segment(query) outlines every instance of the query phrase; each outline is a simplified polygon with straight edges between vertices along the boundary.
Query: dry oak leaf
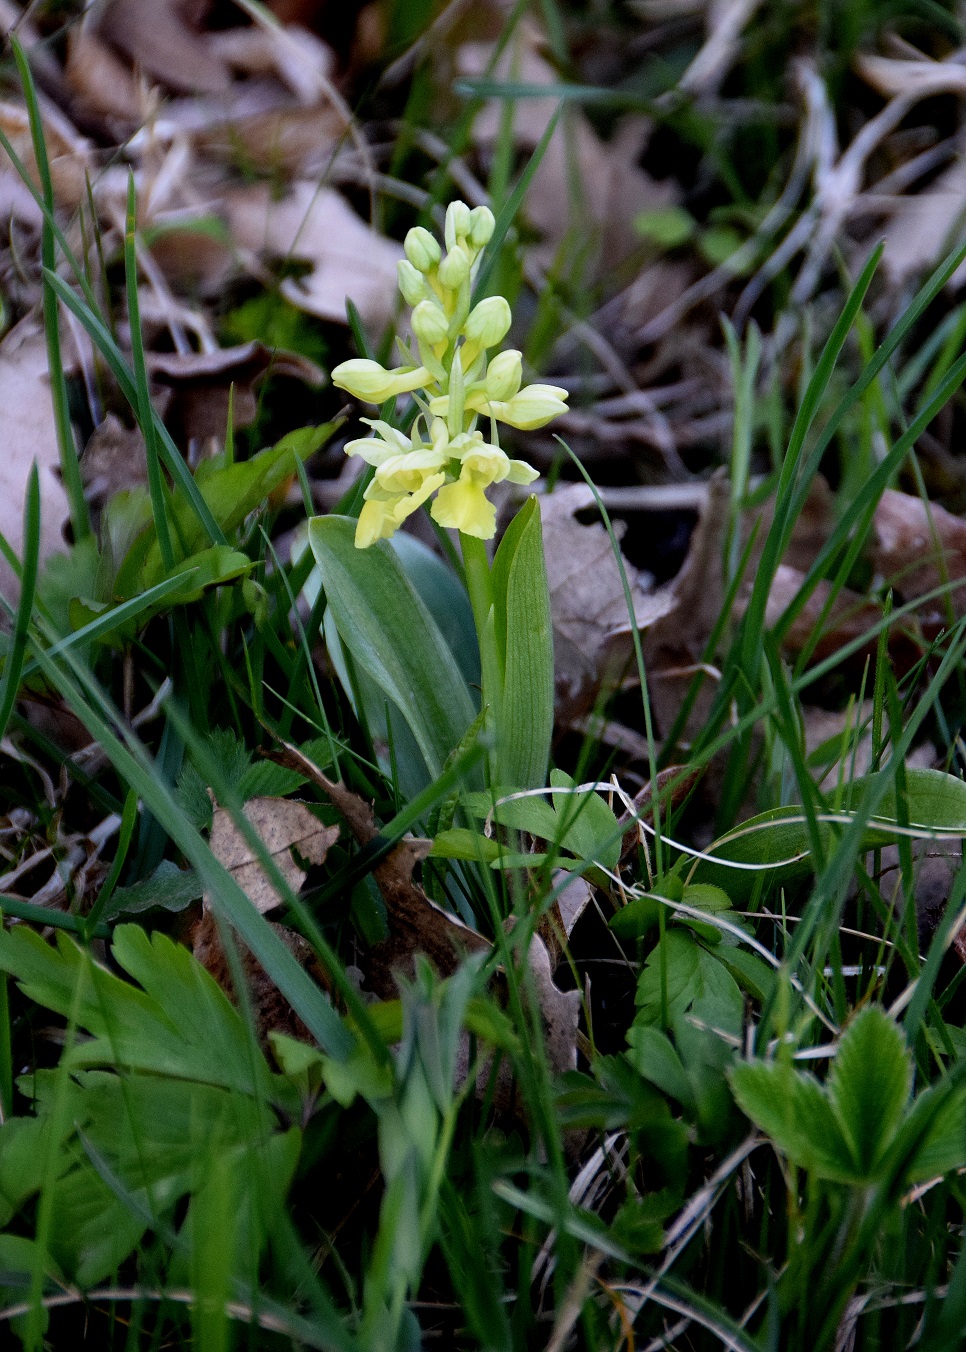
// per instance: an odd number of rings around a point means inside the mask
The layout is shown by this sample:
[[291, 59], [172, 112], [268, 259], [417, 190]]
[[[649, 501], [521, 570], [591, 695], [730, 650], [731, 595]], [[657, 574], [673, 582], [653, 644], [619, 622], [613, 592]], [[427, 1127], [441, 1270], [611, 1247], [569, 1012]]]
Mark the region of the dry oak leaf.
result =
[[[41, 566], [51, 555], [66, 550], [63, 528], [70, 511], [60, 475], [59, 453], [48, 372], [46, 341], [39, 324], [28, 315], [0, 342], [0, 447], [0, 530], [19, 557], [23, 546], [23, 510], [29, 473], [35, 460], [38, 466], [41, 510], [40, 559]], [[0, 595], [14, 603], [20, 588], [7, 562], [0, 557]]]
[[261, 185], [230, 192], [222, 203], [232, 235], [240, 248], [273, 256], [300, 259], [312, 264], [312, 271], [302, 279], [287, 278], [282, 284], [282, 294], [294, 305], [326, 320], [346, 323], [346, 298], [351, 296], [365, 323], [378, 328], [388, 322], [395, 306], [397, 263], [403, 256], [402, 247], [380, 235], [360, 219], [337, 192], [307, 181], [298, 181], [284, 198], [276, 202], [267, 186]]
[[[576, 512], [596, 506], [590, 487], [582, 483], [564, 486], [542, 500], [543, 539], [551, 601], [558, 706], [565, 715], [575, 716], [589, 708], [602, 684], [622, 678], [632, 652], [624, 586], [609, 535], [601, 523], [583, 525], [575, 519]], [[675, 608], [673, 598], [666, 592], [653, 592], [644, 576], [625, 559], [624, 568], [631, 593], [637, 625], [642, 631]]]
[[[304, 804], [293, 800], [267, 797], [255, 797], [244, 805], [243, 813], [264, 843], [269, 854], [285, 880], [294, 892], [299, 891], [307, 871], [298, 860], [315, 865], [323, 863], [330, 848], [338, 838], [339, 830], [337, 826], [325, 827]], [[284, 903], [228, 811], [216, 805], [209, 844], [215, 858], [228, 870], [259, 912], [265, 914]]]

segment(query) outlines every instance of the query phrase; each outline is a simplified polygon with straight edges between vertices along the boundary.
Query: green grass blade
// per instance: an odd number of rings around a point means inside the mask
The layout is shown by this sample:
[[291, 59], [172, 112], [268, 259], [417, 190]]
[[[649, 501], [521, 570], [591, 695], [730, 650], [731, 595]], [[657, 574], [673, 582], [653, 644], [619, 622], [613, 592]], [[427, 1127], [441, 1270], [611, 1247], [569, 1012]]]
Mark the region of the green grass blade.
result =
[[24, 510], [24, 540], [20, 595], [14, 623], [13, 637], [0, 684], [0, 741], [4, 736], [16, 699], [22, 675], [37, 578], [40, 538], [40, 505], [38, 469], [35, 461], [30, 471]]
[[26, 55], [17, 37], [11, 36], [11, 44], [26, 100], [34, 154], [39, 174], [45, 210], [41, 230], [41, 254], [44, 271], [43, 312], [54, 417], [64, 485], [68, 500], [75, 540], [79, 542], [91, 534], [90, 520], [79, 468], [78, 456], [70, 418], [67, 390], [60, 347], [59, 320], [56, 296], [47, 278], [56, 268], [55, 237], [51, 226], [54, 210], [53, 188], [42, 121], [32, 76]]
[[[78, 319], [103, 355], [132, 409], [138, 410], [138, 397], [136, 380], [105, 323], [62, 279], [51, 273], [44, 272], [57, 296]], [[203, 498], [187, 465], [156, 411], [152, 411], [156, 430], [159, 455], [175, 482], [183, 491], [213, 543], [225, 545], [229, 543]]]
[[150, 395], [148, 371], [146, 367], [140, 317], [137, 283], [137, 252], [136, 247], [137, 207], [133, 173], [129, 175], [124, 245], [124, 254], [127, 300], [136, 393], [136, 411], [145, 445], [149, 489], [157, 537], [163, 565], [166, 573], [172, 569], [175, 559], [171, 541], [164, 487], [158, 455], [156, 429]]

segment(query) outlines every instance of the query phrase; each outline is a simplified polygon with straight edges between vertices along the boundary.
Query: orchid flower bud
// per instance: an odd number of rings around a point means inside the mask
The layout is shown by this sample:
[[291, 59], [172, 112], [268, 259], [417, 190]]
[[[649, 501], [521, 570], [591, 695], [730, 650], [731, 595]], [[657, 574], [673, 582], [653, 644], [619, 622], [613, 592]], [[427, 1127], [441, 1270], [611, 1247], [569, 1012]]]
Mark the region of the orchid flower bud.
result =
[[492, 237], [495, 227], [495, 219], [491, 210], [485, 206], [477, 206], [470, 214], [470, 228], [468, 232], [470, 242], [476, 250], [482, 250], [489, 242]]
[[512, 398], [519, 391], [522, 381], [522, 354], [519, 350], [510, 349], [496, 355], [489, 363], [485, 380], [485, 389], [488, 399], [502, 401]]
[[508, 302], [501, 296], [491, 296], [479, 302], [470, 313], [463, 328], [467, 341], [478, 348], [488, 349], [500, 343], [506, 335], [512, 322], [512, 314]]
[[465, 252], [458, 247], [453, 247], [443, 258], [439, 266], [438, 276], [441, 285], [452, 291], [457, 291], [463, 283], [469, 279], [471, 267], [470, 262]]
[[398, 283], [399, 291], [408, 305], [416, 306], [430, 294], [429, 290], [423, 276], [408, 259], [402, 259], [397, 262]]
[[411, 318], [411, 326], [416, 338], [432, 347], [448, 339], [448, 321], [438, 304], [429, 300], [423, 300], [413, 310]]
[[447, 208], [445, 219], [444, 237], [447, 249], [451, 251], [455, 249], [461, 241], [469, 235], [472, 225], [472, 214], [469, 207], [463, 201], [453, 201]]
[[422, 227], [415, 227], [407, 233], [404, 242], [404, 250], [409, 261], [417, 271], [424, 274], [429, 272], [440, 262], [441, 250], [439, 243], [429, 231]]

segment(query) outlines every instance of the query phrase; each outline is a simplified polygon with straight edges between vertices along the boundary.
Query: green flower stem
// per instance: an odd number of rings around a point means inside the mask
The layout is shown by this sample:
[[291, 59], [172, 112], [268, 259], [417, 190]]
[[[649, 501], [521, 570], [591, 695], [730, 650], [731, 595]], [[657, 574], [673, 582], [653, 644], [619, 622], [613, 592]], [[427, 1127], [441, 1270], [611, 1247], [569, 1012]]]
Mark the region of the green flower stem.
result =
[[[482, 707], [487, 711], [485, 722], [488, 731], [495, 734], [499, 732], [503, 684], [503, 664], [496, 637], [493, 601], [493, 581], [485, 542], [479, 538], [460, 532], [460, 541], [468, 592], [479, 642], [482, 684]], [[492, 779], [496, 763], [495, 747], [490, 753], [489, 760]]]

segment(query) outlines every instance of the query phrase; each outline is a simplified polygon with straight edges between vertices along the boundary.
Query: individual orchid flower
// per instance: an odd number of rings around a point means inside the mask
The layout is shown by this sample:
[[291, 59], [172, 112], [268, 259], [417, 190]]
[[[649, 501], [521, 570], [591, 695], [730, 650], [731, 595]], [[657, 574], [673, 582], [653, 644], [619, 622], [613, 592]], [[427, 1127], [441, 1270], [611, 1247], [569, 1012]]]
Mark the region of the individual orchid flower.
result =
[[524, 461], [511, 459], [498, 447], [485, 443], [478, 432], [465, 438], [469, 445], [464, 448], [453, 443], [461, 459], [459, 478], [439, 489], [431, 510], [432, 517], [438, 524], [484, 540], [494, 538], [496, 527], [495, 505], [486, 497], [486, 489], [506, 479], [518, 484], [530, 484], [537, 476], [537, 472]]
[[385, 370], [379, 363], [369, 359], [351, 359], [336, 366], [331, 373], [332, 384], [369, 403], [380, 404], [401, 394], [424, 388], [432, 382], [432, 374], [424, 366], [411, 366]]

